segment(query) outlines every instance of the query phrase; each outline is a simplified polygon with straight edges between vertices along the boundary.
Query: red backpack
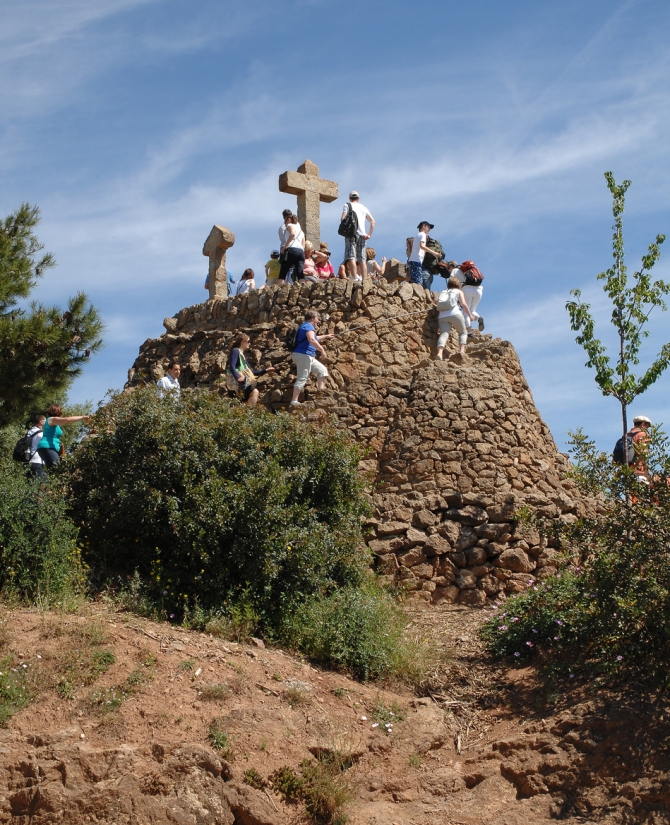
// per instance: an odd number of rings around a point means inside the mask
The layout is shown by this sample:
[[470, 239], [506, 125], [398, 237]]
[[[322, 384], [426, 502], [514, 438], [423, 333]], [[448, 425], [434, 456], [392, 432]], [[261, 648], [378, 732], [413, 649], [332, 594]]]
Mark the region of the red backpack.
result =
[[460, 269], [464, 274], [466, 279], [464, 285], [477, 287], [480, 286], [484, 278], [484, 276], [476, 266], [473, 261], [467, 260], [460, 264]]

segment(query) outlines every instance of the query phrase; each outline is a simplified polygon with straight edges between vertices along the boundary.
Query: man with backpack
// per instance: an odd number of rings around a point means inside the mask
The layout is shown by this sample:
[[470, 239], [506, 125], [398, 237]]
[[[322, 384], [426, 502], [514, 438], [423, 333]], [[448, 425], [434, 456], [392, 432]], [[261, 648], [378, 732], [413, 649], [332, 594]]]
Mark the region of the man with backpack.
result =
[[613, 459], [615, 463], [626, 464], [632, 468], [639, 482], [648, 484], [650, 480], [646, 457], [646, 445], [650, 438], [648, 431], [651, 426], [651, 420], [642, 414], [633, 418], [633, 428], [627, 433], [625, 449], [623, 437], [618, 440], [613, 452]]
[[427, 221], [421, 221], [417, 227], [418, 233], [413, 237], [408, 259], [410, 282], [422, 285], [428, 290], [432, 285], [433, 275], [432, 268], [428, 267], [425, 257], [427, 253], [437, 262], [444, 254], [440, 245], [430, 245], [428, 234], [435, 226]]
[[[345, 238], [345, 249], [344, 260], [346, 264], [347, 273], [350, 278], [355, 278], [357, 273], [363, 280], [367, 275], [366, 256], [365, 252], [366, 242], [372, 235], [376, 223], [369, 211], [359, 200], [359, 194], [356, 190], [352, 190], [349, 195], [349, 201], [344, 207], [338, 232]], [[366, 220], [369, 224], [369, 230], [366, 234]]]

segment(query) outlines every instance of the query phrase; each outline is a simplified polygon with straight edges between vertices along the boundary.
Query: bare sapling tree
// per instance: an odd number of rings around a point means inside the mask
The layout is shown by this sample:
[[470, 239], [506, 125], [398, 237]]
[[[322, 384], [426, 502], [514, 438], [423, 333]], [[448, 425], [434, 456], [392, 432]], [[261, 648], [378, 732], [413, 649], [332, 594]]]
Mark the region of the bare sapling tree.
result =
[[670, 293], [670, 286], [662, 280], [652, 282], [651, 270], [660, 256], [660, 245], [665, 241], [665, 235], [657, 235], [654, 243], [649, 245], [647, 254], [643, 256], [641, 269], [633, 274], [632, 284], [629, 284], [624, 254], [623, 221], [625, 194], [631, 183], [628, 179], [617, 185], [611, 172], [606, 172], [605, 176], [613, 201], [613, 266], [596, 277], [604, 283], [602, 288], [613, 304], [611, 319], [618, 337], [619, 349], [614, 366], [603, 344], [595, 335], [595, 325], [589, 305], [581, 302], [581, 292], [577, 289], [570, 291], [574, 299], [565, 303], [571, 322], [571, 329], [578, 333], [576, 341], [588, 354], [587, 367], [595, 369], [595, 380], [603, 395], [617, 398], [621, 407], [624, 446], [628, 430], [627, 410], [635, 398], [646, 391], [661, 375], [670, 364], [670, 343], [665, 343], [649, 368], [638, 378], [633, 369], [640, 363], [639, 354], [643, 339], [650, 335], [646, 325], [653, 308], [668, 309], [662, 297]]

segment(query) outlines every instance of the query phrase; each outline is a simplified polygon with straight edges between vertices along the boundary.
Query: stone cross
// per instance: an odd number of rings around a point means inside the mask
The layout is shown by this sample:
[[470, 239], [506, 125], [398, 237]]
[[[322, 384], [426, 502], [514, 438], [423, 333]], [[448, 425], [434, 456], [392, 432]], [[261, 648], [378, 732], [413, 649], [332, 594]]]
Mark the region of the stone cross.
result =
[[209, 258], [209, 299], [219, 298], [225, 300], [228, 296], [228, 284], [226, 268], [226, 251], [234, 245], [235, 235], [225, 227], [214, 225], [203, 247], [203, 255]]
[[279, 176], [279, 191], [297, 195], [298, 206], [297, 217], [306, 237], [316, 248], [319, 244], [320, 238], [320, 202], [330, 203], [338, 199], [338, 183], [319, 178], [319, 167], [308, 159], [299, 166], [297, 172], [287, 171]]

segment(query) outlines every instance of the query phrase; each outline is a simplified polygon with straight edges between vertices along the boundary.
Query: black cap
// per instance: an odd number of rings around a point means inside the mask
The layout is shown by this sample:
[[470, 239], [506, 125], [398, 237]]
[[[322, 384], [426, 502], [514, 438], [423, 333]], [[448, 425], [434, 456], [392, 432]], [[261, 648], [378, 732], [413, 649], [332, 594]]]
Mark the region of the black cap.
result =
[[434, 227], [434, 225], [427, 221], [422, 221], [418, 224], [417, 229], [421, 230], [420, 229], [423, 224], [427, 224], [431, 231]]

